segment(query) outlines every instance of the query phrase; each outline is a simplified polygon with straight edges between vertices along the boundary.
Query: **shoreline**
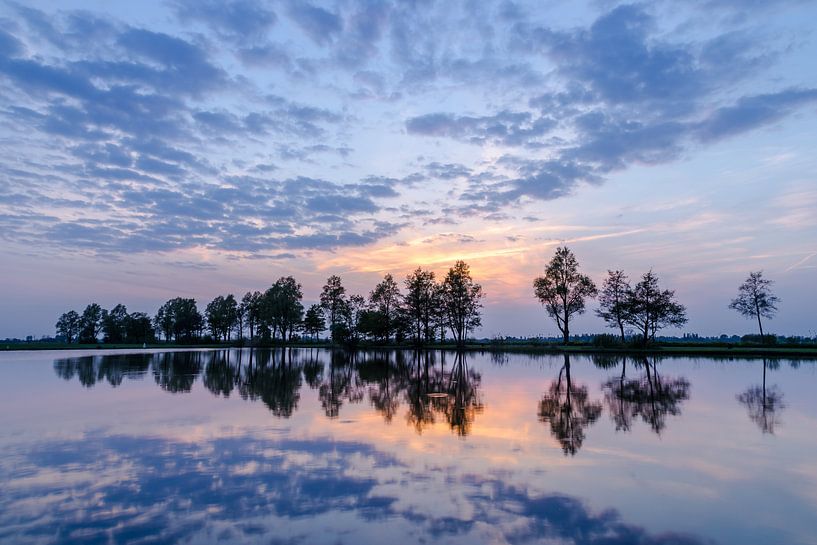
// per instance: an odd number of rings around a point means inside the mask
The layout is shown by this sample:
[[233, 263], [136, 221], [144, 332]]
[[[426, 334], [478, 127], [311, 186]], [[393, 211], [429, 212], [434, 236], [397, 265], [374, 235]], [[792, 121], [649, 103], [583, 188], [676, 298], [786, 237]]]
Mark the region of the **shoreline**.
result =
[[[810, 345], [804, 346], [699, 346], [660, 344], [644, 348], [620, 347], [599, 347], [588, 345], [498, 344], [487, 343], [483, 344], [470, 343], [458, 349], [473, 352], [527, 353], [534, 354], [565, 354], [638, 355], [642, 356], [653, 355], [779, 357], [789, 357], [817, 359], [817, 346]], [[252, 346], [235, 343], [203, 344], [103, 344], [87, 344], [33, 343], [0, 344], [0, 352], [18, 352], [53, 350], [59, 351], [76, 350], [95, 351], [104, 352], [110, 350], [135, 349], [139, 350], [218, 349], [253, 348], [260, 349], [295, 348], [333, 348], [332, 344], [317, 342], [301, 342], [285, 344], [256, 345]], [[395, 344], [373, 345], [368, 344], [345, 348], [349, 350], [458, 350], [455, 344], [437, 344], [420, 346]]]

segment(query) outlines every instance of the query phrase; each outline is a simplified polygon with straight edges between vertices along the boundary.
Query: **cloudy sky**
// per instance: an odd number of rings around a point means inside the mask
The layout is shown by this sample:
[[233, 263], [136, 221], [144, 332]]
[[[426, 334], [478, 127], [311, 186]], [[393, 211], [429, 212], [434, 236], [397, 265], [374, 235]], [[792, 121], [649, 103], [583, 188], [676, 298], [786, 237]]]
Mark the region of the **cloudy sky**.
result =
[[[571, 246], [586, 272], [600, 282], [608, 268], [623, 268], [633, 278], [652, 268], [689, 308], [690, 323], [683, 331], [711, 334], [751, 332], [753, 325], [725, 308], [747, 272], [760, 269], [776, 281], [782, 310], [770, 329], [782, 333], [817, 335], [817, 3], [805, 1], [693, 0], [682, 3], [418, 1], [325, 3], [185, 0], [128, 2], [30, 1], [0, 3], [0, 337], [51, 334], [57, 314], [93, 301], [153, 313], [164, 300], [177, 296], [195, 297], [202, 306], [216, 295], [265, 288], [280, 275], [292, 274], [303, 283], [306, 301], [314, 301], [326, 276], [339, 273], [351, 292], [366, 293], [386, 271], [400, 278], [420, 264], [441, 273], [462, 257], [487, 291], [483, 336], [557, 334], [533, 296], [531, 283], [560, 243]], [[604, 326], [589, 312], [574, 331], [599, 332]]]

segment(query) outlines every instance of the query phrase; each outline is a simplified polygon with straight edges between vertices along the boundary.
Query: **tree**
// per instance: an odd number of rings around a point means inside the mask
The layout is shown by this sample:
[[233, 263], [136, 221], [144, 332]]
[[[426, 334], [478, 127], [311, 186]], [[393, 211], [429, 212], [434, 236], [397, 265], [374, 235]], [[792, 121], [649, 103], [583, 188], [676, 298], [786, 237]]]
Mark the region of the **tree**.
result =
[[80, 319], [80, 325], [79, 342], [89, 344], [96, 343], [102, 326], [103, 309], [97, 303], [92, 303], [86, 307]]
[[104, 333], [104, 339], [106, 343], [122, 343], [126, 340], [128, 322], [130, 317], [125, 306], [121, 304], [117, 304], [114, 308], [109, 311], [102, 310], [101, 326]]
[[205, 314], [210, 331], [215, 339], [226, 341], [230, 340], [230, 334], [237, 322], [238, 318], [238, 305], [233, 295], [229, 294], [228, 296], [218, 296], [208, 304], [205, 310]]
[[319, 338], [321, 332], [326, 330], [325, 319], [323, 308], [317, 304], [312, 304], [306, 312], [303, 323], [303, 327], [305, 334], [312, 335], [315, 339]]
[[237, 303], [236, 310], [236, 315], [235, 328], [238, 335], [238, 340], [243, 341], [244, 337], [245, 319], [247, 315], [247, 308], [243, 301]]
[[339, 342], [348, 345], [353, 345], [357, 344], [360, 338], [360, 321], [361, 317], [366, 310], [366, 301], [364, 297], [360, 295], [352, 295], [342, 303], [338, 311], [338, 321], [332, 331], [332, 337]]
[[155, 331], [148, 315], [142, 312], [135, 312], [130, 314], [127, 322], [126, 333], [126, 342], [131, 343], [151, 343], [155, 342]]
[[441, 296], [442, 306], [445, 311], [449, 327], [458, 346], [464, 346], [468, 333], [481, 325], [480, 310], [482, 306], [481, 300], [484, 296], [481, 286], [473, 282], [468, 265], [459, 259], [447, 274], [442, 284]]
[[622, 270], [608, 270], [608, 275], [603, 284], [599, 297], [600, 308], [596, 312], [597, 316], [601, 318], [607, 323], [608, 327], [619, 329], [622, 343], [625, 342], [625, 338], [624, 329], [627, 295], [630, 290], [630, 286], [627, 277]]
[[272, 329], [273, 339], [279, 331], [282, 341], [287, 342], [298, 325], [302, 322], [303, 316], [302, 294], [301, 285], [291, 276], [280, 278], [264, 293], [262, 305], [262, 318], [265, 324]]
[[370, 338], [374, 340], [383, 341], [388, 339], [389, 335], [386, 326], [388, 322], [383, 312], [379, 310], [371, 309], [364, 309], [359, 316], [357, 327], [361, 336]]
[[371, 304], [380, 315], [383, 321], [383, 336], [388, 343], [391, 338], [393, 328], [392, 324], [395, 320], [396, 316], [399, 311], [401, 296], [399, 288], [391, 274], [386, 274], [383, 279], [375, 288], [371, 293], [369, 299]]
[[262, 295], [258, 290], [254, 292], [247, 292], [242, 299], [241, 305], [245, 310], [246, 319], [251, 341], [253, 340], [255, 335], [257, 326], [259, 322], [260, 312], [260, 307]]
[[675, 300], [675, 292], [671, 290], [660, 290], [658, 277], [650, 270], [642, 276], [642, 278], [634, 288], [628, 291], [626, 302], [624, 306], [624, 322], [634, 327], [639, 331], [642, 340], [645, 344], [654, 340], [657, 332], [666, 327], [679, 327], [687, 322], [686, 308]]
[[164, 335], [167, 342], [173, 339], [177, 341], [183, 340], [188, 341], [198, 337], [204, 325], [204, 318], [198, 311], [195, 299], [178, 297], [165, 302], [159, 309], [154, 321], [155, 325]]
[[333, 340], [335, 339], [334, 331], [339, 321], [339, 314], [345, 302], [345, 289], [342, 285], [341, 279], [338, 275], [333, 275], [328, 278], [326, 283], [320, 296], [320, 303], [322, 307], [326, 312], [328, 316], [330, 330]]
[[598, 289], [589, 277], [578, 272], [578, 263], [573, 253], [566, 247], [559, 247], [545, 270], [545, 275], [534, 279], [533, 285], [536, 296], [545, 308], [547, 312], [556, 322], [558, 329], [562, 333], [564, 345], [569, 342], [570, 328], [570, 321], [573, 316], [585, 313], [585, 299], [595, 297]]
[[76, 340], [79, 333], [81, 321], [79, 314], [75, 311], [71, 310], [61, 315], [55, 325], [56, 329], [58, 335], [65, 337], [66, 343], [70, 344], [75, 340]]
[[403, 300], [405, 313], [411, 324], [412, 334], [417, 344], [432, 340], [434, 335], [434, 319], [440, 308], [439, 299], [440, 289], [436, 282], [434, 273], [419, 267], [405, 278], [406, 295]]
[[773, 281], [763, 278], [761, 270], [757, 272], [751, 272], [749, 276], [739, 288], [737, 297], [731, 301], [729, 308], [734, 309], [747, 318], [757, 318], [761, 340], [764, 336], [761, 317], [771, 319], [777, 311], [777, 304], [780, 300], [771, 291], [771, 285]]

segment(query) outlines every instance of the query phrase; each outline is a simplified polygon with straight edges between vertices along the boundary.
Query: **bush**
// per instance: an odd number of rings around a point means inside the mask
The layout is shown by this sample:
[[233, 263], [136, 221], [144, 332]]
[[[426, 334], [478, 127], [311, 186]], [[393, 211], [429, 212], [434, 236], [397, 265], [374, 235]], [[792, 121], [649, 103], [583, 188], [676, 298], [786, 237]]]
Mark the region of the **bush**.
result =
[[592, 342], [593, 346], [598, 347], [619, 347], [623, 345], [620, 340], [617, 336], [610, 334], [600, 334], [594, 336]]
[[751, 335], [745, 335], [741, 337], [741, 344], [762, 345], [777, 345], [777, 336], [769, 334], [767, 335], [749, 334]]

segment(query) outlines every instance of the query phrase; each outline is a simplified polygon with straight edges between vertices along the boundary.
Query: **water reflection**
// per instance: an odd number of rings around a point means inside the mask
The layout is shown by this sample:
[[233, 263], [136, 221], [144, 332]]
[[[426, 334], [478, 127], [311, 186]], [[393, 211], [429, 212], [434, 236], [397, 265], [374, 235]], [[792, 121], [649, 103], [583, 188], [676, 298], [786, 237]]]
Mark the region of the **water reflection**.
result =
[[[809, 453], [815, 452], [814, 418], [817, 408], [810, 396], [814, 367], [796, 372], [795, 365], [767, 378], [777, 361], [751, 366], [615, 355], [502, 355], [429, 351], [334, 351], [322, 349], [250, 350], [246, 349], [122, 355], [107, 353], [12, 365], [0, 368], [4, 420], [0, 424], [0, 543], [381, 543], [391, 535], [406, 543], [464, 543], [669, 544], [726, 543], [806, 545], [813, 535], [815, 475]], [[783, 386], [793, 411], [786, 414], [787, 432], [763, 442], [744, 412], [767, 434], [775, 431], [783, 405], [779, 387]], [[713, 430], [729, 434], [713, 441]], [[41, 394], [24, 397], [17, 390]]]
[[541, 421], [550, 425], [551, 433], [559, 442], [565, 455], [575, 455], [581, 447], [585, 438], [585, 429], [598, 420], [602, 412], [602, 403], [590, 400], [587, 386], [574, 384], [571, 377], [570, 355], [564, 353], [564, 363], [559, 372], [557, 380], [552, 381], [546, 393], [539, 404], [538, 416]]
[[[317, 392], [324, 414], [331, 419], [339, 418], [343, 404], [358, 404], [368, 396], [369, 402], [386, 422], [391, 422], [405, 404], [407, 423], [419, 433], [438, 422], [447, 422], [453, 432], [461, 436], [469, 435], [476, 417], [483, 409], [480, 387], [482, 375], [468, 367], [467, 354], [426, 351], [333, 351], [279, 349], [275, 350], [227, 350], [108, 356], [104, 355], [54, 360], [54, 369], [58, 376], [67, 380], [77, 378], [87, 388], [103, 380], [116, 387], [125, 378], [141, 378], [150, 372], [163, 390], [173, 393], [189, 393], [200, 375], [204, 386], [212, 395], [228, 397], [236, 390], [243, 399], [263, 402], [276, 417], [288, 418], [297, 410], [303, 382]], [[322, 360], [328, 353], [328, 364]]]
[[[694, 536], [675, 533], [654, 533], [626, 521], [613, 509], [593, 510], [577, 497], [556, 493], [534, 493], [493, 476], [459, 475], [451, 468], [416, 467], [364, 443], [351, 441], [267, 439], [245, 436], [190, 442], [154, 438], [91, 434], [80, 440], [56, 440], [40, 442], [24, 454], [14, 458], [12, 466], [0, 466], [0, 478], [10, 485], [0, 500], [0, 507], [25, 506], [25, 517], [11, 509], [0, 509], [0, 540], [66, 545], [76, 543], [245, 543], [382, 543], [384, 530], [413, 542], [479, 543], [486, 542], [584, 544], [698, 545], [706, 542]], [[478, 518], [449, 508], [454, 500]], [[59, 485], [47, 479], [54, 474], [63, 476]], [[442, 472], [443, 479], [429, 479], [429, 472]], [[88, 468], [95, 470], [93, 481], [89, 481]], [[399, 480], [401, 488], [388, 487]], [[22, 471], [29, 480], [16, 477]]]
[[644, 370], [642, 374], [631, 379], [626, 378], [627, 366], [627, 357], [621, 357], [622, 372], [619, 376], [608, 379], [602, 386], [605, 396], [605, 403], [618, 431], [630, 431], [633, 420], [639, 417], [658, 435], [666, 428], [666, 419], [668, 415], [677, 416], [681, 414], [681, 404], [689, 398], [690, 382], [684, 377], [660, 376], [658, 369], [659, 357], [645, 357], [633, 359], [633, 370]]
[[750, 418], [761, 430], [765, 434], [773, 434], [775, 426], [780, 424], [780, 411], [786, 407], [783, 401], [783, 394], [775, 384], [767, 388], [766, 382], [767, 366], [772, 369], [779, 369], [779, 361], [763, 359], [762, 384], [750, 387], [745, 391], [737, 396], [737, 400], [746, 407]]

